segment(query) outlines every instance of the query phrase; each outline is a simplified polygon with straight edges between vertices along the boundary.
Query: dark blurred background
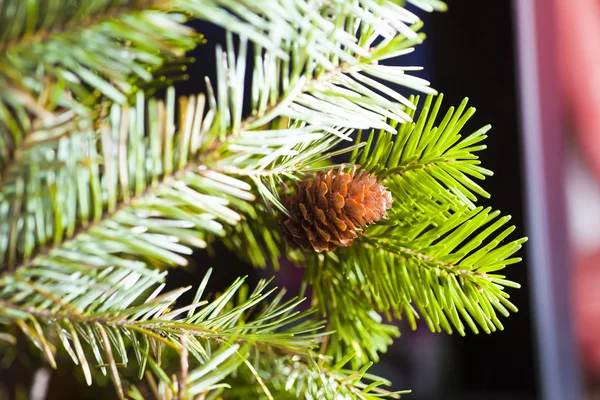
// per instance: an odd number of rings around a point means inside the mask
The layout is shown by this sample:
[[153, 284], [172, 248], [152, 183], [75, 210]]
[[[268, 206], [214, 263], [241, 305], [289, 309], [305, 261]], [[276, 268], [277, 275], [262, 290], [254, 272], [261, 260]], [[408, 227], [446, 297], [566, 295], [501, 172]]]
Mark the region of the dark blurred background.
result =
[[[513, 12], [510, 1], [448, 0], [449, 12], [429, 15], [418, 10], [425, 22], [426, 42], [411, 55], [402, 57], [397, 63], [426, 66], [419, 74], [445, 95], [445, 107], [459, 104], [464, 97], [470, 97], [470, 104], [478, 110], [467, 126], [467, 131], [473, 131], [490, 122], [493, 128], [487, 141], [488, 149], [482, 153], [483, 165], [496, 173], [483, 184], [493, 197], [480, 203], [514, 216], [512, 221], [517, 227], [514, 237], [525, 236], [523, 188], [517, 88]], [[511, 300], [521, 311], [502, 321], [506, 330], [489, 335], [448, 336], [430, 333], [424, 325], [415, 333], [403, 326], [402, 335], [372, 371], [391, 380], [397, 389], [414, 389], [408, 399], [417, 400], [458, 399], [538, 399], [532, 316], [529, 291], [528, 263], [526, 257], [524, 262], [510, 267], [507, 272], [510, 279], [522, 283], [522, 290], [511, 290]], [[170, 286], [179, 286], [199, 282], [207, 269], [213, 267], [213, 289], [218, 290], [231, 283], [237, 276], [249, 274], [251, 282], [271, 273], [257, 271], [239, 262], [222, 247], [216, 246], [216, 257], [209, 257], [204, 253], [197, 253], [194, 268], [170, 271]], [[195, 24], [199, 31], [205, 34], [207, 42], [190, 55], [196, 58], [196, 63], [188, 69], [191, 79], [176, 86], [180, 94], [204, 91], [204, 75], [215, 76], [214, 45], [225, 41], [222, 30], [208, 24]], [[61, 394], [56, 399], [83, 399], [98, 391], [84, 387], [68, 373], [60, 372], [53, 375], [49, 392]], [[10, 371], [2, 373], [1, 380], [21, 381], [26, 386], [31, 367], [17, 365]], [[289, 285], [300, 278], [296, 273], [286, 276], [289, 271], [283, 268], [279, 280]]]

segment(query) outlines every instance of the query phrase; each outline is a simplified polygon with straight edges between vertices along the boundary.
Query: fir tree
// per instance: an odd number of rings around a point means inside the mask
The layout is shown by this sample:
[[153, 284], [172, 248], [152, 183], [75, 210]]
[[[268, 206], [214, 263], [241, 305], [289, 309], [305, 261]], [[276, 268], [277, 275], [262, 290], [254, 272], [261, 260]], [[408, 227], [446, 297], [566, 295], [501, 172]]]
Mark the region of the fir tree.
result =
[[[414, 330], [419, 320], [433, 332], [488, 333], [503, 329], [500, 317], [516, 311], [505, 289], [519, 287], [500, 272], [520, 259], [514, 256], [525, 239], [510, 239], [509, 217], [477, 205], [478, 197], [490, 197], [477, 181], [492, 174], [477, 159], [490, 126], [473, 131], [466, 124], [475, 111], [464, 102], [448, 109], [428, 82], [413, 75], [417, 68], [386, 65], [386, 60], [409, 53], [425, 39], [419, 18], [397, 0], [0, 0], [0, 354], [14, 348], [18, 340], [33, 343], [52, 368], [62, 368], [56, 354], [68, 354], [91, 386], [103, 374], [113, 380], [117, 397], [175, 399], [244, 398], [368, 399], [400, 397], [384, 389], [389, 382], [366, 372], [399, 334], [391, 318], [406, 319]], [[270, 267], [276, 275], [279, 260], [287, 258], [303, 269], [310, 307], [298, 310], [305, 293], [289, 300], [265, 281], [249, 288], [241, 277], [219, 295], [205, 293], [211, 270], [199, 285], [163, 292], [169, 268], [186, 265], [191, 253], [220, 240], [233, 252], [257, 267]], [[227, 30], [227, 42], [216, 48], [217, 79], [207, 81], [207, 93], [179, 97], [170, 85], [181, 76], [187, 52], [202, 42], [202, 36], [185, 24], [190, 19], [206, 20]], [[445, 5], [437, 0], [406, 0], [424, 11], [444, 11]], [[416, 93], [408, 98], [388, 88], [388, 83], [403, 85]], [[192, 304], [180, 304], [177, 299], [188, 290], [196, 292]], [[346, 155], [347, 164], [334, 165], [332, 157]], [[151, 97], [160, 86], [168, 87], [161, 98]]]

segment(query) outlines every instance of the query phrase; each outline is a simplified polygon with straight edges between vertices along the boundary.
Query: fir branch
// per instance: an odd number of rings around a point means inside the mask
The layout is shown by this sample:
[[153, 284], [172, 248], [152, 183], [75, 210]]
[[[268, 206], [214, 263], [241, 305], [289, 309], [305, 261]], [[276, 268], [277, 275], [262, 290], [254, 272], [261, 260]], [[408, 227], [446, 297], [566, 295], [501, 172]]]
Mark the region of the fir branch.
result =
[[[169, 140], [185, 140], [175, 135], [170, 125], [174, 119], [174, 95], [171, 91], [168, 108], [161, 102], [150, 101], [148, 106], [155, 116], [154, 122], [149, 128], [155, 136], [146, 145], [146, 149], [137, 145], [144, 145], [144, 123], [139, 117], [144, 117], [145, 103], [143, 96], [138, 96], [138, 108], [132, 111], [114, 106], [111, 113], [113, 125], [102, 125], [103, 179], [98, 175], [99, 159], [94, 150], [87, 156], [88, 164], [72, 166], [78, 173], [66, 180], [66, 186], [53, 193], [59, 187], [53, 186], [53, 174], [32, 177], [27, 186], [35, 183], [39, 186], [27, 194], [16, 192], [11, 196], [7, 196], [2, 200], [13, 203], [12, 218], [7, 215], [6, 224], [10, 224], [13, 218], [24, 219], [19, 204], [26, 208], [28, 204], [49, 201], [55, 221], [60, 221], [52, 237], [41, 239], [42, 248], [38, 248], [39, 258], [47, 258], [57, 246], [76, 246], [77, 241], [63, 243], [63, 240], [88, 235], [110, 226], [106, 222], [117, 220], [126, 216], [129, 220], [144, 207], [151, 215], [157, 213], [155, 206], [144, 204], [149, 198], [160, 197], [165, 190], [181, 190], [184, 179], [198, 181], [189, 174], [198, 169], [198, 163], [179, 163], [179, 158], [187, 160], [189, 156], [185, 153], [179, 153], [177, 159], [172, 152], [174, 143], [168, 144]], [[189, 143], [199, 141], [201, 120], [197, 120], [196, 98], [192, 96], [189, 107], [180, 110], [181, 118], [186, 121], [185, 132], [181, 133]], [[3, 253], [8, 266], [16, 266], [15, 259], [5, 258], [15, 256], [17, 239], [23, 234], [39, 237], [46, 234], [37, 223], [31, 226], [24, 225], [22, 233], [15, 231], [15, 239], [10, 242], [7, 253]], [[70, 154], [81, 154], [78, 148], [62, 147], [56, 154], [58, 159], [68, 167], [75, 161]], [[233, 211], [229, 211], [221, 205], [216, 207], [206, 206], [221, 213], [220, 218], [225, 221], [234, 221], [240, 218]], [[219, 232], [220, 224], [207, 220], [203, 223], [197, 218], [196, 226], [208, 227], [214, 232]], [[24, 253], [24, 266], [35, 264], [37, 258], [30, 253]], [[35, 181], [39, 179], [52, 179], [46, 183], [49, 199], [44, 197], [43, 183]], [[108, 192], [108, 203], [104, 206], [100, 190]], [[48, 220], [36, 206], [37, 220]], [[162, 140], [167, 146], [161, 154], [157, 141]], [[71, 203], [56, 202], [59, 197], [70, 199]], [[188, 148], [192, 155], [198, 152], [197, 143], [195, 149]], [[240, 189], [236, 194], [251, 199]], [[145, 152], [153, 165], [144, 162]], [[180, 165], [174, 172], [162, 173], [173, 169], [175, 164]], [[15, 197], [23, 196], [24, 200], [14, 202]], [[195, 132], [192, 132], [192, 124], [196, 118]], [[93, 136], [93, 132], [86, 130], [85, 135]], [[71, 141], [75, 147], [77, 143], [72, 137]], [[60, 215], [69, 216], [65, 221]], [[12, 184], [17, 189], [18, 181]], [[87, 198], [89, 203], [80, 201]], [[70, 204], [76, 207], [69, 209]]]
[[238, 225], [225, 227], [227, 233], [221, 240], [231, 251], [236, 253], [240, 259], [244, 260], [254, 267], [261, 268], [271, 267], [275, 270], [279, 269], [280, 258], [283, 256], [284, 242], [272, 211], [258, 202], [237, 205], [245, 217]]
[[430, 219], [426, 224], [395, 224], [393, 213], [389, 225], [374, 226], [351, 247], [339, 249], [324, 256], [305, 256], [301, 262], [308, 267], [307, 277], [314, 291], [313, 299], [336, 333], [327, 353], [338, 359], [351, 349], [357, 352], [355, 365], [378, 360], [378, 353], [384, 352], [398, 333], [395, 327], [387, 326], [377, 313], [384, 313], [389, 317], [405, 318], [413, 329], [417, 327], [416, 320], [422, 317], [432, 332], [458, 332], [465, 336], [465, 323], [475, 333], [483, 332], [490, 333], [504, 328], [496, 313], [506, 316], [518, 310], [509, 300], [505, 287], [519, 288], [517, 284], [493, 273], [521, 260], [510, 256], [518, 251], [526, 239], [519, 239], [500, 245], [515, 227], [500, 230], [509, 218], [496, 219], [499, 214], [479, 208], [446, 218], [444, 223]]
[[[240, 117], [241, 104], [240, 102], [243, 97], [243, 85], [237, 85], [235, 84], [240, 78], [244, 76], [246, 45], [243, 39], [240, 44], [240, 54], [237, 58], [232, 56], [224, 57], [219, 56], [221, 50], [218, 50], [217, 58], [227, 60], [224, 64], [220, 64], [224, 72], [225, 70], [236, 71], [228, 74], [221, 73], [218, 84], [218, 88], [230, 88], [231, 94], [226, 91], [220, 90], [218, 99], [209, 98], [210, 109], [206, 116], [205, 120], [195, 120], [194, 113], [202, 115], [203, 111], [203, 101], [193, 101], [188, 103], [186, 99], [182, 99], [183, 103], [182, 106], [191, 105], [188, 110], [182, 109], [182, 116], [179, 121], [186, 121], [187, 125], [182, 133], [187, 136], [182, 137], [180, 144], [185, 152], [181, 153], [182, 157], [177, 162], [180, 171], [187, 163], [187, 153], [191, 149], [193, 154], [200, 154], [204, 143], [211, 143], [210, 147], [212, 147], [215, 140], [225, 132], [235, 132], [236, 127], [242, 126], [241, 115]], [[163, 137], [170, 137], [165, 143], [164, 154], [165, 160], [161, 170], [161, 163], [157, 158], [158, 154], [154, 154], [153, 164], [157, 167], [152, 170], [144, 171], [144, 165], [142, 162], [144, 155], [142, 149], [136, 149], [130, 154], [120, 151], [114, 162], [108, 163], [108, 161], [114, 158], [110, 156], [112, 151], [110, 147], [106, 149], [103, 142], [103, 148], [105, 169], [109, 170], [104, 176], [106, 186], [103, 189], [98, 180], [98, 174], [95, 172], [98, 168], [97, 161], [91, 160], [88, 170], [83, 173], [93, 178], [95, 176], [96, 182], [91, 185], [93, 190], [96, 191], [95, 197], [99, 194], [98, 189], [108, 191], [108, 217], [112, 216], [112, 212], [116, 211], [115, 205], [118, 199], [117, 199], [114, 185], [117, 183], [117, 174], [119, 174], [118, 180], [122, 190], [122, 199], [125, 205], [136, 208], [137, 201], [130, 203], [132, 197], [128, 174], [127, 170], [123, 168], [128, 159], [131, 166], [139, 165], [135, 169], [135, 188], [135, 193], [134, 197], [143, 194], [145, 186], [152, 182], [156, 186], [158, 177], [164, 172], [167, 180], [167, 184], [174, 182], [181, 186], [180, 180], [177, 180], [178, 174], [175, 178], [169, 177], [173, 169], [174, 162], [171, 158], [173, 154], [173, 147], [171, 126], [174, 122], [173, 98], [171, 95], [171, 100], [167, 100], [170, 106], [166, 115], [164, 113], [160, 114], [164, 107], [161, 110], [160, 103], [154, 114], [158, 114], [163, 115], [163, 119], [159, 119], [156, 123], [161, 124], [159, 128], [152, 126], [149, 128], [156, 131], [149, 135], [149, 141], [154, 141], [156, 145], [156, 139], [153, 135], [159, 135]], [[111, 121], [112, 128], [104, 125], [102, 136], [102, 141], [121, 140], [117, 136], [124, 137], [127, 142], [128, 140], [130, 147], [144, 140], [143, 123], [143, 110], [138, 107], [135, 114], [130, 115], [126, 107], [123, 117], [119, 117], [120, 112], [115, 110], [114, 106], [109, 118], [117, 122]], [[65, 221], [64, 217], [60, 217], [62, 223], [67, 223], [67, 228], [65, 233], [64, 226], [57, 226], [55, 232], [54, 243], [49, 248], [60, 243], [63, 236], [72, 237], [76, 233], [77, 223], [74, 214]], [[311, 126], [304, 127], [305, 122], [299, 122], [298, 129], [304, 129], [311, 134], [310, 140], [306, 141], [302, 135], [300, 143], [306, 145], [316, 139], [321, 139], [324, 134], [313, 134], [317, 131], [322, 128]], [[288, 144], [278, 152], [275, 152], [266, 158], [275, 161], [278, 155], [294, 154], [298, 151], [292, 149], [298, 142], [298, 136], [293, 136], [287, 135], [297, 141]], [[270, 192], [260, 180], [255, 180], [256, 183], [262, 196], [274, 202], [280, 210], [284, 210], [280, 203]], [[9, 242], [8, 260], [10, 264], [14, 264], [16, 256], [16, 245], [19, 235], [18, 230], [16, 235], [11, 236], [15, 238]], [[93, 209], [94, 210], [93, 217], [94, 222], [105, 221], [102, 215], [104, 206], [99, 200], [94, 200]], [[378, 45], [378, 49], [390, 48], [393, 50], [399, 47], [406, 48], [406, 45], [403, 40], [397, 41], [385, 41]], [[71, 198], [75, 207], [72, 212], [77, 209], [76, 205], [82, 194], [78, 188], [70, 193], [66, 192], [63, 195]], [[18, 205], [25, 204], [22, 200], [18, 202], [13, 202], [13, 209], [9, 211], [13, 214], [13, 223], [15, 218], [21, 218]], [[313, 148], [317, 150], [324, 150], [335, 145], [337, 142], [331, 139], [324, 139], [324, 144]], [[277, 99], [280, 95], [274, 92], [264, 91], [261, 95], [263, 100], [270, 97]], [[228, 213], [220, 215], [224, 220], [235, 222], [240, 219], [236, 216], [233, 220], [232, 218], [234, 214]], [[200, 161], [205, 164], [210, 165], [214, 163], [210, 158], [216, 154], [220, 154], [222, 151], [210, 152], [210, 157]], [[87, 213], [79, 222], [80, 226], [85, 227], [92, 214]], [[261, 110], [261, 104], [266, 104], [260, 99], [255, 97], [256, 112], [260, 114]], [[255, 79], [254, 83], [260, 86], [262, 82], [266, 82], [266, 75]], [[333, 136], [343, 139], [347, 137], [348, 131], [342, 131]], [[25, 258], [31, 257], [32, 249], [36, 247], [30, 245], [28, 250], [24, 252]], [[268, 65], [267, 58], [272, 63], [275, 59], [269, 57], [268, 50], [262, 63]], [[293, 74], [298, 74], [298, 68], [303, 68], [304, 63], [297, 65], [293, 65]], [[57, 201], [59, 193], [52, 199], [52, 192], [49, 200], [54, 204], [61, 206]], [[290, 82], [296, 81], [301, 82], [304, 80], [292, 75], [289, 79]], [[178, 172], [183, 176], [189, 168], [194, 169], [195, 165], [192, 163], [188, 169], [183, 168], [183, 172]], [[164, 261], [172, 263], [178, 257], [167, 257]], [[61, 210], [56, 209], [54, 212], [55, 219], [61, 215]], [[228, 38], [228, 45], [231, 51], [233, 51], [232, 39]], [[130, 127], [126, 126], [128, 119], [137, 125]], [[258, 49], [255, 55], [261, 59], [262, 50]], [[138, 103], [143, 105], [144, 101], [143, 97], [138, 96]], [[366, 26], [362, 29], [368, 32], [374, 28]], [[269, 133], [268, 131], [260, 130], [260, 134], [264, 136]], [[313, 156], [317, 153], [314, 151], [312, 153], [306, 152], [306, 156]], [[108, 132], [112, 129], [113, 139], [108, 140], [110, 137]], [[227, 144], [226, 149], [231, 149], [235, 146], [231, 144]], [[218, 120], [212, 123], [213, 116], [218, 116]], [[149, 175], [152, 177], [151, 182], [144, 178]], [[191, 128], [195, 129], [194, 137], [191, 136]], [[271, 83], [267, 87], [274, 88], [277, 86]], [[326, 133], [337, 132], [329, 128]], [[114, 170], [115, 165], [119, 165], [119, 171]], [[22, 198], [22, 188], [21, 192], [15, 195]], [[278, 61], [279, 64], [271, 64], [274, 66], [278, 65], [282, 66], [281, 61]], [[23, 224], [23, 229], [29, 229], [31, 228]], [[299, 164], [300, 161], [293, 160], [294, 164]], [[278, 116], [276, 115], [271, 115], [268, 119]], [[48, 240], [42, 238], [42, 244]], [[231, 70], [227, 65], [232, 63]], [[261, 163], [266, 164], [266, 162], [263, 158]], [[375, 36], [373, 36], [368, 40], [374, 40]], [[276, 76], [283, 74], [283, 72], [279, 72]], [[230, 103], [227, 98], [234, 100]], [[82, 208], [89, 205], [82, 204]], [[342, 44], [351, 43], [351, 41], [342, 43]], [[383, 52], [381, 57], [388, 53]], [[98, 157], [92, 154], [91, 158]], [[217, 108], [218, 104], [223, 107]], [[284, 97], [287, 96], [284, 90]], [[248, 118], [252, 120], [254, 116]], [[273, 138], [277, 141], [277, 136]], [[162, 186], [158, 186], [162, 191]], [[85, 197], [90, 197], [86, 193]], [[230, 214], [228, 218], [225, 214]], [[7, 222], [11, 219], [7, 217]], [[12, 230], [8, 228], [8, 233]], [[230, 104], [231, 108], [226, 106]], [[286, 93], [289, 97], [290, 93]], [[318, 110], [314, 111], [318, 114]], [[121, 126], [117, 126], [119, 122]], [[127, 132], [131, 129], [131, 133]], [[130, 140], [133, 136], [134, 140]], [[90, 179], [86, 177], [83, 179]]]
[[405, 316], [413, 328], [416, 328], [414, 304], [432, 331], [446, 330], [450, 334], [455, 328], [461, 335], [465, 335], [465, 326], [459, 317], [462, 317], [472, 331], [478, 333], [480, 328], [487, 333], [504, 328], [496, 315], [496, 311], [505, 316], [518, 310], [508, 299], [505, 287], [519, 288], [518, 284], [505, 279], [503, 275], [489, 273], [504, 269], [508, 265], [519, 262], [521, 258], [510, 258], [527, 239], [519, 239], [500, 245], [515, 227], [501, 228], [509, 221], [507, 217], [497, 219], [498, 214], [487, 209], [477, 208], [473, 210], [454, 214], [443, 223], [425, 227], [417, 225], [400, 227], [392, 224], [383, 230], [377, 227], [361, 239], [363, 245], [340, 250], [337, 258], [327, 257], [323, 263], [331, 268], [341, 268], [349, 284], [359, 287], [376, 310]]
[[[475, 206], [476, 194], [487, 196], [486, 192], [466, 176], [482, 179], [491, 172], [479, 166], [475, 152], [486, 148], [480, 144], [490, 127], [485, 127], [466, 137], [461, 138], [461, 131], [475, 109], [466, 110], [466, 99], [455, 112], [452, 107], [437, 127], [436, 117], [441, 105], [442, 95], [434, 104], [429, 96], [415, 122], [402, 124], [394, 120], [389, 123], [398, 128], [396, 137], [382, 130], [377, 137], [372, 130], [365, 143], [358, 134], [355, 145], [345, 150], [352, 150], [351, 161], [379, 176], [393, 195], [394, 202], [388, 218], [368, 228], [354, 246], [321, 256], [302, 255], [298, 263], [308, 266], [307, 277], [314, 290], [314, 300], [336, 332], [335, 341], [328, 349], [329, 354], [339, 358], [348, 349], [358, 350], [357, 363], [378, 359], [378, 353], [384, 351], [393, 337], [375, 312], [383, 312], [388, 316], [405, 317], [414, 329], [420, 314], [431, 330], [465, 333], [465, 323], [477, 334], [481, 328], [487, 334], [503, 327], [495, 312], [505, 315], [516, 310], [504, 288], [520, 286], [501, 275], [489, 274], [521, 260], [511, 257], [527, 239], [519, 239], [500, 245], [515, 227], [502, 228], [511, 217], [498, 218], [499, 213]], [[408, 115], [414, 118], [415, 111], [410, 110]], [[418, 98], [410, 100], [418, 105]]]
[[[302, 312], [294, 311], [302, 300], [295, 298], [282, 303], [282, 295], [275, 296], [269, 305], [265, 307], [265, 301], [274, 291], [265, 291], [267, 282], [262, 280], [248, 297], [243, 295], [243, 279], [239, 279], [212, 302], [200, 301], [210, 272], [197, 290], [194, 303], [174, 310], [175, 301], [188, 289], [180, 289], [159, 295], [162, 286], [144, 298], [138, 290], [132, 300], [138, 305], [129, 306], [113, 296], [104, 302], [100, 308], [90, 307], [86, 310], [61, 309], [49, 310], [27, 300], [0, 301], [0, 320], [6, 323], [16, 323], [21, 329], [44, 353], [51, 365], [55, 365], [53, 348], [44, 329], [52, 329], [58, 332], [63, 346], [75, 363], [81, 365], [89, 385], [93, 375], [81, 346], [83, 342], [93, 350], [94, 356], [102, 371], [106, 374], [106, 365], [110, 369], [118, 392], [122, 391], [113, 349], [117, 352], [121, 364], [128, 364], [126, 343], [135, 347], [140, 377], [144, 374], [146, 365], [160, 364], [160, 353], [149, 354], [148, 339], [178, 352], [182, 350], [182, 337], [185, 337], [186, 349], [198, 362], [205, 363], [210, 352], [214, 350], [213, 346], [231, 348], [234, 343], [245, 347], [244, 354], [238, 354], [243, 360], [249, 347], [259, 351], [266, 349], [282, 349], [288, 353], [302, 355], [314, 348], [321, 325], [305, 320], [313, 311]], [[264, 308], [250, 319], [248, 311], [259, 305]], [[191, 380], [199, 378], [201, 374], [193, 371], [189, 375]], [[237, 305], [230, 302], [235, 296], [239, 299]]]
[[[147, 10], [160, 5], [170, 7], [173, 2], [156, 0], [135, 0], [117, 4], [103, 0], [96, 0], [82, 4], [68, 1], [48, 2], [35, 1], [24, 3], [17, 1], [4, 2], [5, 12], [0, 13], [2, 32], [0, 36], [0, 64], [2, 71], [0, 75], [0, 146], [6, 153], [0, 155], [0, 177], [7, 182], [12, 172], [21, 169], [20, 160], [12, 155], [29, 152], [37, 139], [44, 142], [60, 139], [52, 132], [66, 120], [61, 116], [75, 112], [85, 118], [92, 118], [102, 107], [95, 107], [106, 98], [125, 104], [128, 97], [138, 87], [141, 81], [149, 82], [160, 73], [160, 66], [174, 56], [181, 55], [196, 43], [192, 30], [182, 25], [182, 15]], [[97, 57], [100, 51], [104, 51], [104, 57]], [[62, 9], [58, 16], [54, 7]]]
[[313, 290], [313, 302], [319, 309], [322, 315], [327, 318], [329, 329], [337, 333], [328, 337], [329, 341], [327, 348], [323, 349], [325, 354], [332, 356], [334, 360], [341, 360], [349, 351], [356, 355], [351, 359], [352, 367], [357, 368], [371, 361], [378, 362], [380, 353], [385, 353], [395, 338], [400, 336], [399, 330], [396, 326], [386, 323], [378, 313], [377, 306], [372, 304], [368, 296], [364, 296], [363, 292], [358, 290], [355, 280], [349, 280], [347, 275], [342, 268], [337, 268], [335, 263], [323, 263], [321, 269], [310, 267], [319, 261], [314, 260], [307, 263], [308, 269], [306, 278]]
[[[162, 399], [192, 399], [205, 397], [211, 393], [218, 393], [227, 385], [220, 382], [239, 368], [245, 359], [245, 356], [240, 356], [239, 345], [235, 344], [224, 348], [216, 353], [204, 364], [187, 373], [182, 372], [177, 376], [171, 379], [161, 366], [154, 364], [150, 365], [154, 374], [147, 373], [146, 376], [153, 390], [155, 398]], [[141, 400], [145, 398], [137, 385], [131, 388], [128, 394], [132, 399]], [[184, 355], [182, 351], [181, 362], [182, 365], [187, 364], [188, 360]], [[156, 374], [157, 380], [152, 376]], [[185, 349], [182, 344], [182, 349]]]
[[[375, 132], [371, 132], [365, 146], [359, 151], [354, 152], [350, 160], [384, 179], [385, 184], [402, 197], [402, 201], [418, 198], [425, 193], [441, 205], [448, 203], [453, 210], [460, 210], [465, 206], [475, 208], [476, 194], [489, 199], [489, 194], [471, 178], [482, 179], [493, 174], [490, 170], [481, 167], [476, 153], [487, 148], [480, 143], [485, 140], [491, 127], [488, 125], [463, 138], [461, 134], [465, 125], [475, 112], [474, 108], [466, 108], [468, 99], [464, 100], [457, 108], [451, 107], [436, 127], [436, 121], [443, 99], [443, 95], [439, 95], [434, 104], [431, 96], [427, 97], [416, 121], [399, 126], [397, 136], [392, 139], [392, 135], [382, 132], [375, 140]], [[419, 101], [418, 97], [411, 100], [417, 105]]]
[[[411, 391], [403, 391], [393, 392], [381, 388], [392, 384], [388, 381], [367, 372], [371, 364], [367, 364], [353, 370], [344, 369], [345, 365], [353, 360], [355, 356], [355, 352], [349, 352], [342, 357], [340, 361], [334, 364], [330, 358], [315, 355], [307, 358], [297, 357], [291, 359], [287, 357], [279, 357], [269, 363], [257, 362], [260, 373], [273, 396], [278, 399], [351, 399], [372, 400], [384, 398], [397, 399], [403, 394], [407, 394]], [[249, 398], [265, 399], [252, 374], [238, 374], [237, 379], [230, 382], [231, 389], [222, 391], [221, 394], [226, 398], [240, 399]]]
[[[41, 10], [43, 3], [29, 2], [22, 10], [8, 2], [4, 4], [3, 10], [13, 10], [13, 16], [9, 11], [5, 11], [1, 13], [5, 18], [0, 35], [3, 39], [0, 43], [0, 51], [17, 52], [22, 48], [26, 48], [39, 43], [52, 40], [54, 36], [62, 36], [76, 34], [83, 30], [95, 25], [114, 19], [119, 19], [125, 14], [131, 14], [152, 8], [165, 10], [171, 7], [172, 0], [137, 0], [124, 3], [116, 4], [106, 1], [87, 6], [87, 10], [73, 2], [67, 1], [58, 4], [46, 5], [47, 10]], [[55, 16], [49, 14], [51, 6], [61, 10], [61, 13]], [[26, 18], [33, 16], [39, 19], [32, 22], [26, 22]], [[43, 26], [45, 30], [40, 29]], [[12, 32], [13, 36], [9, 36]]]
[[[106, 328], [120, 328], [150, 334], [154, 337], [162, 336], [166, 332], [174, 333], [183, 332], [188, 336], [203, 339], [227, 342], [231, 340], [241, 343], [251, 342], [259, 348], [264, 345], [275, 347], [280, 346], [290, 352], [304, 351], [313, 339], [305, 341], [300, 336], [292, 341], [286, 341], [294, 335], [288, 333], [269, 336], [252, 333], [252, 330], [262, 330], [263, 326], [245, 320], [245, 327], [237, 326], [234, 330], [214, 328], [212, 320], [202, 321], [212, 328], [206, 328], [198, 324], [198, 320], [191, 323], [184, 320], [170, 320], [158, 314], [154, 319], [130, 319], [133, 310], [124, 309], [112, 310], [113, 314], [118, 311], [115, 315], [107, 314], [81, 313], [71, 309], [55, 311], [40, 309], [30, 306], [21, 306], [10, 302], [0, 301], [0, 306], [5, 312], [4, 318], [10, 320], [12, 315], [27, 315], [49, 325], [54, 321], [67, 321], [73, 324], [94, 325]], [[144, 309], [159, 306], [163, 309], [168, 309], [164, 302], [152, 300], [144, 303]], [[170, 301], [169, 305], [175, 301], [171, 298], [177, 298], [189, 288], [164, 294]], [[273, 291], [269, 291], [265, 296], [252, 298], [250, 301], [254, 304], [261, 302]], [[202, 308], [208, 302], [198, 302], [185, 308]], [[183, 313], [183, 311], [170, 311], [167, 315]], [[138, 306], [136, 315], [142, 314]], [[267, 320], [272, 318], [267, 315], [263, 319]], [[300, 318], [304, 318], [307, 314], [300, 314]], [[188, 320], [197, 316], [189, 315]], [[231, 317], [220, 316], [220, 318], [227, 319]], [[239, 286], [237, 282], [231, 286]], [[284, 321], [279, 318], [278, 323]], [[250, 306], [244, 306], [244, 310]], [[295, 314], [293, 318], [299, 318]], [[149, 310], [147, 314], [152, 314]]]
[[[138, 95], [138, 106], [132, 110], [113, 106], [109, 125], [101, 126], [102, 159], [92, 150], [87, 164], [77, 164], [73, 175], [64, 175], [68, 170], [59, 170], [58, 178], [52, 173], [33, 175], [27, 185], [28, 192], [13, 192], [1, 200], [10, 206], [2, 211], [8, 213], [0, 225], [8, 243], [1, 254], [6, 266], [0, 278], [0, 300], [8, 301], [12, 298], [25, 299], [43, 307], [84, 309], [93, 304], [101, 304], [116, 296], [124, 306], [134, 300], [144, 288], [162, 281], [165, 276], [154, 269], [163, 264], [185, 265], [187, 261], [182, 255], [191, 254], [190, 247], [204, 247], [209, 236], [224, 234], [223, 226], [216, 219], [229, 223], [238, 223], [239, 214], [226, 207], [227, 198], [254, 199], [248, 184], [225, 176], [197, 170], [198, 163], [191, 161], [202, 143], [201, 96], [196, 107], [196, 96], [185, 99], [187, 106], [180, 109], [180, 118], [184, 123], [179, 134], [175, 134], [172, 124], [175, 120], [174, 93], [169, 91], [166, 105], [151, 99], [147, 106], [142, 94]], [[68, 166], [80, 154], [71, 147], [61, 146], [55, 155]], [[154, 135], [145, 140], [142, 122], [145, 118], [146, 106], [151, 119], [146, 128]], [[17, 245], [24, 239], [28, 240], [24, 248]], [[79, 136], [73, 135], [66, 140], [75, 141]], [[20, 201], [15, 201], [15, 196], [22, 196]], [[48, 232], [48, 223], [54, 229]]]

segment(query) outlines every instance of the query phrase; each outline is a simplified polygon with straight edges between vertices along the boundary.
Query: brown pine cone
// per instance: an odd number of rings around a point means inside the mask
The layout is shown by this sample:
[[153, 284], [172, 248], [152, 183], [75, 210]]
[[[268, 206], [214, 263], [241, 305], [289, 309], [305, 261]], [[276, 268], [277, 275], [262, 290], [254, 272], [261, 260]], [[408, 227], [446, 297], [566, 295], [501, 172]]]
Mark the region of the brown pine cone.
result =
[[390, 192], [374, 177], [364, 170], [355, 175], [358, 166], [355, 165], [349, 173], [343, 172], [343, 164], [337, 173], [331, 169], [327, 172], [318, 172], [314, 179], [302, 181], [296, 186], [295, 195], [286, 199], [286, 207], [290, 213], [290, 217], [284, 216], [280, 221], [284, 229], [284, 234], [288, 243], [306, 250], [313, 250], [317, 252], [334, 250], [339, 246], [348, 247], [363, 229], [362, 228], [383, 218], [392, 204], [392, 197]]

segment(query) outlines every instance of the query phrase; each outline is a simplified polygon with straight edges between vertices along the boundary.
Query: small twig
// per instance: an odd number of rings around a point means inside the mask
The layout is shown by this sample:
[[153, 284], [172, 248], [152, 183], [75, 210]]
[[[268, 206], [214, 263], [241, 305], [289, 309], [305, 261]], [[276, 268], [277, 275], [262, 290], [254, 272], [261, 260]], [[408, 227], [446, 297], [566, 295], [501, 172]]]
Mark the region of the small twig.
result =
[[157, 400], [161, 399], [160, 393], [159, 392], [157, 383], [152, 374], [149, 370], [145, 370], [145, 376], [148, 383], [148, 385], [152, 393]]
[[[387, 246], [380, 246], [386, 244], [385, 240], [379, 242], [380, 247], [400, 256], [406, 257], [409, 256], [414, 258], [419, 261], [425, 266], [429, 268], [438, 268], [446, 272], [460, 277], [471, 276], [488, 279], [488, 276], [484, 273], [479, 273], [473, 270], [458, 269], [458, 266], [453, 264], [442, 261], [428, 255], [403, 246], [395, 246], [395, 248], [391, 248]], [[375, 240], [365, 235], [362, 236], [371, 244], [375, 244]]]
[[183, 334], [180, 339], [181, 346], [180, 367], [180, 373], [178, 379], [178, 390], [177, 399], [182, 400], [185, 398], [185, 394], [187, 383], [188, 372], [189, 368], [188, 359], [188, 340], [187, 335]]

